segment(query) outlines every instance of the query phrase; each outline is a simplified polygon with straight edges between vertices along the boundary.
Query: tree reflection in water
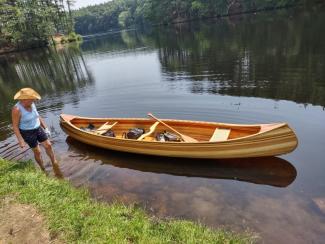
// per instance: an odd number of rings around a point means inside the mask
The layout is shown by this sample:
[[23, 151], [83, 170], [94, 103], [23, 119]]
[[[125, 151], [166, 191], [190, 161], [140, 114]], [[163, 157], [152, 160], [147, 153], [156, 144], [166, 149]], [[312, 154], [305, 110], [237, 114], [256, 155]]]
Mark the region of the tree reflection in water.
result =
[[[110, 171], [110, 166], [114, 166], [120, 168], [126, 168], [136, 170], [143, 172], [149, 172], [159, 174], [166, 174], [178, 176], [195, 177], [215, 179], [224, 179], [244, 181], [257, 184], [268, 185], [276, 187], [287, 187], [295, 180], [297, 173], [295, 168], [292, 164], [285, 160], [277, 157], [267, 157], [255, 158], [214, 160], [202, 159], [193, 159], [158, 157], [117, 152], [98, 148], [84, 144], [75, 140], [68, 136], [66, 141], [69, 146], [69, 155], [74, 158], [79, 158], [79, 160], [91, 166], [91, 162], [101, 162], [102, 166], [97, 180], [101, 182], [105, 180], [101, 176]], [[72, 169], [76, 172], [64, 172], [69, 175], [78, 175], [79, 177], [83, 167]], [[96, 184], [96, 174], [90, 173], [92, 176], [92, 184]], [[87, 178], [86, 174], [83, 178]]]
[[0, 108], [1, 124], [0, 129], [1, 133], [0, 140], [4, 140], [3, 136], [7, 136], [10, 130], [9, 126], [10, 122], [10, 114], [11, 107], [15, 102], [13, 99], [14, 94], [20, 89], [24, 87], [31, 87], [38, 91], [44, 99], [42, 99], [39, 105], [40, 109], [53, 110], [61, 109], [67, 100], [75, 102], [79, 101], [80, 92], [79, 90], [94, 83], [93, 77], [87, 67], [81, 52], [78, 47], [72, 46], [68, 48], [56, 49], [51, 48], [35, 49], [24, 52], [14, 53], [0, 56], [0, 93], [1, 99]]
[[192, 93], [203, 94], [219, 94], [236, 96], [257, 97], [280, 100], [284, 99], [301, 103], [325, 106], [325, 54], [325, 32], [321, 31], [325, 20], [325, 12], [316, 10], [304, 11], [295, 10], [282, 11], [242, 16], [240, 21], [228, 18], [217, 19], [202, 23], [194, 22], [142, 31], [125, 31], [89, 40], [83, 44], [83, 51], [92, 55], [128, 55], [138, 52], [144, 53], [157, 51], [162, 73], [163, 79], [173, 89], [183, 87]]

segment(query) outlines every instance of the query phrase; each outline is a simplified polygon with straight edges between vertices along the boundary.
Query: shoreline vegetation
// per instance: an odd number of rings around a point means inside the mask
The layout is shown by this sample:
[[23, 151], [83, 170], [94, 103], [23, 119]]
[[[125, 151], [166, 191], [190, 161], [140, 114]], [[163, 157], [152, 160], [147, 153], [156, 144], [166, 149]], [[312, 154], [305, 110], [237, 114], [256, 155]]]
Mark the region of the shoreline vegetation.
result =
[[11, 162], [6, 160], [0, 159], [0, 209], [6, 199], [10, 199], [10, 204], [16, 207], [19, 204], [26, 205], [36, 209], [45, 220], [49, 233], [50, 237], [66, 242], [109, 243], [228, 243], [256, 243], [257, 237], [252, 233], [247, 232], [238, 234], [220, 229], [213, 229], [206, 227], [201, 224], [183, 220], [167, 219], [163, 220], [155, 217], [150, 217], [142, 210], [134, 206], [125, 206], [120, 203], [107, 204], [98, 202], [90, 198], [88, 190], [82, 189], [76, 189], [70, 185], [67, 181], [45, 176], [45, 174], [35, 168], [31, 161], [23, 162]]
[[49, 43], [45, 45], [41, 45], [37, 46], [37, 45], [31, 47], [25, 48], [18, 48], [12, 45], [7, 46], [3, 47], [0, 47], [0, 55], [13, 52], [17, 52], [24, 51], [35, 48], [40, 48], [48, 46], [54, 46], [72, 43], [73, 42], [81, 43], [83, 40], [82, 36], [73, 32], [72, 32], [67, 35], [59, 34], [54, 35], [49, 38]]
[[64, 43], [82, 40], [80, 35], [76, 34], [74, 30], [74, 21], [71, 8], [74, 4], [74, 0], [63, 0], [59, 1], [55, 0], [39, 1], [11, 0], [0, 0], [0, 54], [6, 52], [21, 51], [34, 48], [44, 47], [56, 44], [55, 39], [59, 39], [59, 43]]
[[187, 22], [234, 16], [238, 15], [269, 11], [275, 11], [280, 9], [291, 8], [299, 6], [306, 7], [312, 7], [318, 4], [323, 4], [322, 0], [284, 0], [280, 1], [276, 0], [263, 0], [259, 1], [255, 0], [179, 0], [170, 2], [169, 0], [140, 0], [136, 1], [120, 0], [114, 0], [109, 2], [81, 8], [77, 10], [73, 11], [75, 25], [74, 26], [76, 32], [82, 35], [88, 35], [98, 33], [108, 32], [114, 30], [138, 27], [158, 26], [163, 25], [169, 25]]
[[51, 38], [52, 40], [52, 44], [54, 45], [59, 44], [63, 44], [73, 42], [82, 42], [83, 39], [81, 35], [74, 33], [76, 32], [72, 32], [67, 35], [60, 35], [62, 34], [55, 35]]
[[[16, 0], [12, 1], [0, 0], [0, 22], [6, 23], [0, 26], [0, 55], [9, 52], [21, 51], [33, 48], [42, 47], [73, 42], [78, 42], [82, 40], [82, 35], [89, 35], [93, 34], [133, 28], [137, 26], [141, 27], [180, 24], [180, 23], [218, 18], [229, 17], [268, 11], [273, 11], [301, 6], [313, 6], [324, 2], [320, 0], [306, 1], [308, 0], [282, 0], [284, 1], [270, 0], [259, 1], [251, 0], [235, 0], [231, 1], [221, 0], [180, 0], [170, 3], [169, 0], [140, 0], [136, 1], [120, 0], [114, 0], [106, 3], [89, 6], [72, 11], [71, 8], [75, 2], [70, 0], [61, 1], [62, 3], [52, 0], [46, 1], [39, 4], [32, 1], [27, 2], [22, 0]], [[26, 22], [31, 23], [26, 26]]]

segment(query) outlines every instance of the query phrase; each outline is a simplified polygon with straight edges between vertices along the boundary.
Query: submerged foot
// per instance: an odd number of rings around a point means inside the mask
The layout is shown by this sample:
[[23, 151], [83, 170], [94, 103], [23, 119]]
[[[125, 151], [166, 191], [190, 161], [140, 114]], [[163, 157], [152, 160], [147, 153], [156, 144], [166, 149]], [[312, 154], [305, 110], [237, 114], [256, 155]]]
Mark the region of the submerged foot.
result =
[[53, 172], [56, 177], [61, 179], [64, 178], [64, 177], [62, 173], [60, 167], [59, 169], [59, 165], [58, 161], [55, 161], [53, 164], [52, 162]]

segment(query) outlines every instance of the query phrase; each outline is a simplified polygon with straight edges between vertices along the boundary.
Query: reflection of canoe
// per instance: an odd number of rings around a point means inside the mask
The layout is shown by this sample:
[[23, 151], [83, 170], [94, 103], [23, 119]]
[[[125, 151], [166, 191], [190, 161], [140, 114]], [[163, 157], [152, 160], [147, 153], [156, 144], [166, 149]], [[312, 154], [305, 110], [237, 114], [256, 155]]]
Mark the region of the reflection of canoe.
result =
[[[247, 125], [223, 124], [219, 123], [177, 120], [164, 120], [164, 122], [176, 129], [176, 130], [197, 140], [199, 142], [160, 142], [155, 140], [155, 133], [163, 131], [167, 129], [165, 126], [155, 121], [148, 119], [96, 118], [85, 118], [61, 114], [61, 125], [68, 135], [82, 142], [99, 147], [119, 151], [150, 155], [176, 157], [197, 158], [238, 158], [268, 156], [279, 155], [293, 151], [297, 145], [297, 139], [294, 133], [288, 125], [284, 123], [273, 124]], [[110, 137], [104, 136], [88, 131], [81, 130], [80, 127], [86, 127], [91, 123], [97, 129], [106, 123], [110, 125], [114, 125], [113, 129], [116, 137]], [[123, 138], [123, 133], [134, 127], [140, 127], [145, 129], [147, 136], [140, 140], [128, 139]]]
[[69, 147], [69, 151], [86, 156], [87, 160], [92, 159], [121, 168], [126, 168], [146, 172], [150, 172], [162, 174], [167, 174], [179, 176], [207, 178], [218, 179], [230, 179], [279, 187], [285, 187], [289, 185], [295, 180], [297, 173], [295, 167], [286, 160], [276, 157], [247, 158], [245, 159], [195, 159], [173, 158], [158, 157], [137, 155], [125, 153], [121, 153], [94, 148], [79, 142], [68, 136], [67, 141]]

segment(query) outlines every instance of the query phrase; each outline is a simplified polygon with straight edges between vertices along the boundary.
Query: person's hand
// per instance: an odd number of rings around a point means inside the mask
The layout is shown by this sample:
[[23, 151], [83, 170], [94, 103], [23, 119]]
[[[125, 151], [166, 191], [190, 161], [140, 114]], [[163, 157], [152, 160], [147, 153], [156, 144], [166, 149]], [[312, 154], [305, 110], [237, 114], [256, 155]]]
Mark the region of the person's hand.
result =
[[25, 141], [22, 139], [20, 140], [19, 141], [19, 146], [23, 149], [26, 145]]
[[49, 129], [47, 128], [45, 128], [44, 131], [49, 139], [50, 137], [51, 139], [51, 133]]

